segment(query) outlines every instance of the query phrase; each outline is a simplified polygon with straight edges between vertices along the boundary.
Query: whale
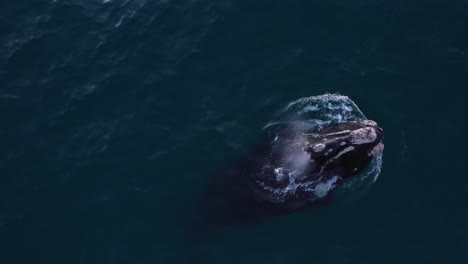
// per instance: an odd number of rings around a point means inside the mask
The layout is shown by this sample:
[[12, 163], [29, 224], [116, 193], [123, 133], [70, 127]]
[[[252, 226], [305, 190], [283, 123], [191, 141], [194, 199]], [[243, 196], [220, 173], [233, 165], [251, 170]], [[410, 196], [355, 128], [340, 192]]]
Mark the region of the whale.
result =
[[[317, 201], [328, 195], [329, 191], [347, 179], [356, 175], [365, 170], [371, 161], [382, 153], [384, 146], [383, 142], [384, 136], [383, 129], [379, 127], [375, 121], [369, 120], [352, 121], [333, 124], [309, 131], [296, 131], [292, 128], [286, 129], [277, 134], [270, 145], [262, 155], [257, 155], [252, 162], [258, 166], [255, 170], [245, 175], [248, 179], [250, 191], [260, 200], [282, 207], [295, 209]], [[267, 156], [266, 160], [263, 156]]]
[[248, 153], [232, 166], [224, 170], [216, 177], [218, 183], [211, 187], [211, 193], [217, 193], [211, 199], [217, 204], [217, 208], [209, 210], [223, 213], [225, 218], [250, 220], [272, 215], [290, 213], [312, 205], [325, 203], [330, 200], [330, 196], [335, 188], [364, 171], [372, 161], [381, 155], [384, 149], [384, 133], [382, 128], [378, 126], [376, 122], [371, 120], [338, 122], [307, 129], [294, 126], [286, 126], [275, 132], [268, 135]]

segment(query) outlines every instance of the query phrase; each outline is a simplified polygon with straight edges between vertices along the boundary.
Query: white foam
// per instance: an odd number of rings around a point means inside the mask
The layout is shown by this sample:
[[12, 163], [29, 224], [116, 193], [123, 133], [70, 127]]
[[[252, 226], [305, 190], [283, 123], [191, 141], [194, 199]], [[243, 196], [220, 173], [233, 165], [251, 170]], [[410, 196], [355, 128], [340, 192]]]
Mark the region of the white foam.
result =
[[332, 190], [335, 186], [335, 184], [339, 178], [338, 176], [333, 176], [330, 180], [317, 184], [314, 191], [316, 196], [320, 198], [322, 198], [326, 196], [330, 190]]

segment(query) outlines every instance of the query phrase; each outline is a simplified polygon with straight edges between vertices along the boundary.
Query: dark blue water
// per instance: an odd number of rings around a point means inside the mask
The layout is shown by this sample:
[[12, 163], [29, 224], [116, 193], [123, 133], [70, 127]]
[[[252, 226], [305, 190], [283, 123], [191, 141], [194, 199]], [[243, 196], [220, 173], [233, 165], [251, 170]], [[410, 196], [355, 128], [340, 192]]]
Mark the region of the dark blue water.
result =
[[[403, 1], [286, 1], [128, 0], [38, 0], [24, 1], [2, 0], [0, 8], [0, 263], [389, 263], [468, 263], [468, 180], [466, 171], [468, 60], [468, 2], [463, 0]], [[377, 182], [363, 195], [290, 214], [268, 218], [256, 223], [225, 225], [209, 222], [201, 212], [207, 202], [205, 192], [217, 171], [232, 164], [257, 142], [261, 129], [284, 106], [298, 98], [328, 93], [348, 95], [370, 119], [376, 120], [385, 131], [385, 146], [383, 169]]]

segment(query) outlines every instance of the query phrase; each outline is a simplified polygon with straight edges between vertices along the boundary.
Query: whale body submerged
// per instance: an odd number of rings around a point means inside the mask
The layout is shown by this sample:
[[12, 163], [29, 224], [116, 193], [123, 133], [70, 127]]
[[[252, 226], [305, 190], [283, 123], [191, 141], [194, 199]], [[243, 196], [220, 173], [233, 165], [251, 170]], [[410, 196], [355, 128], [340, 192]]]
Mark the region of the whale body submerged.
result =
[[368, 120], [353, 101], [344, 95], [326, 94], [300, 99], [291, 103], [281, 111], [274, 122], [268, 123], [263, 130], [265, 134], [260, 142], [235, 163], [216, 174], [206, 193], [209, 202], [205, 204], [210, 219], [216, 222], [241, 222], [261, 219], [266, 216], [288, 213], [316, 204], [322, 204], [329, 201], [332, 193], [339, 190], [340, 194], [348, 193], [355, 196], [358, 189], [369, 185], [377, 180], [382, 163], [384, 132], [374, 121]]
[[333, 189], [350, 178], [360, 173], [368, 167], [372, 160], [380, 156], [384, 147], [383, 143], [384, 135], [383, 131], [374, 121], [368, 120], [352, 121], [330, 124], [317, 129], [307, 130], [298, 129], [293, 126], [285, 128], [279, 132], [275, 133], [259, 144], [239, 162], [222, 172], [217, 178], [225, 184], [217, 185], [212, 190], [212, 194], [217, 193], [216, 198], [211, 198], [217, 205], [216, 209], [211, 209], [211, 213], [224, 214], [224, 218], [250, 220], [257, 219], [268, 215], [289, 213], [307, 206], [324, 202]]

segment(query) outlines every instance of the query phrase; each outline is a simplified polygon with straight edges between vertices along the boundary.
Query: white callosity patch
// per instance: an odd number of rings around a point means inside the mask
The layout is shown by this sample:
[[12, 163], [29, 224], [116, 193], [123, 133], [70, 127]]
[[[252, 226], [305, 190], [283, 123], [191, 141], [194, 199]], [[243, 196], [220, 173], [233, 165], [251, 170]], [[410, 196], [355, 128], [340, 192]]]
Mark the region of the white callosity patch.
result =
[[347, 134], [351, 132], [350, 130], [342, 130], [344, 131], [335, 132], [326, 134], [325, 136], [336, 136], [343, 135]]
[[347, 147], [341, 151], [335, 156], [333, 158], [334, 160], [337, 159], [344, 154], [351, 151], [355, 149], [353, 146], [348, 146], [350, 147]]
[[382, 143], [377, 144], [371, 151], [370, 150], [369, 156], [375, 157], [379, 155], [383, 152], [384, 148], [384, 144]]
[[377, 123], [375, 121], [371, 120], [363, 120], [362, 123], [367, 126], [377, 126]]
[[354, 144], [364, 144], [374, 142], [377, 138], [377, 134], [374, 128], [368, 127], [364, 127], [366, 128], [361, 128], [353, 131], [350, 133], [351, 137], [351, 143]]
[[324, 150], [326, 146], [325, 144], [319, 143], [320, 144], [315, 144], [312, 148], [314, 152], [320, 152]]

